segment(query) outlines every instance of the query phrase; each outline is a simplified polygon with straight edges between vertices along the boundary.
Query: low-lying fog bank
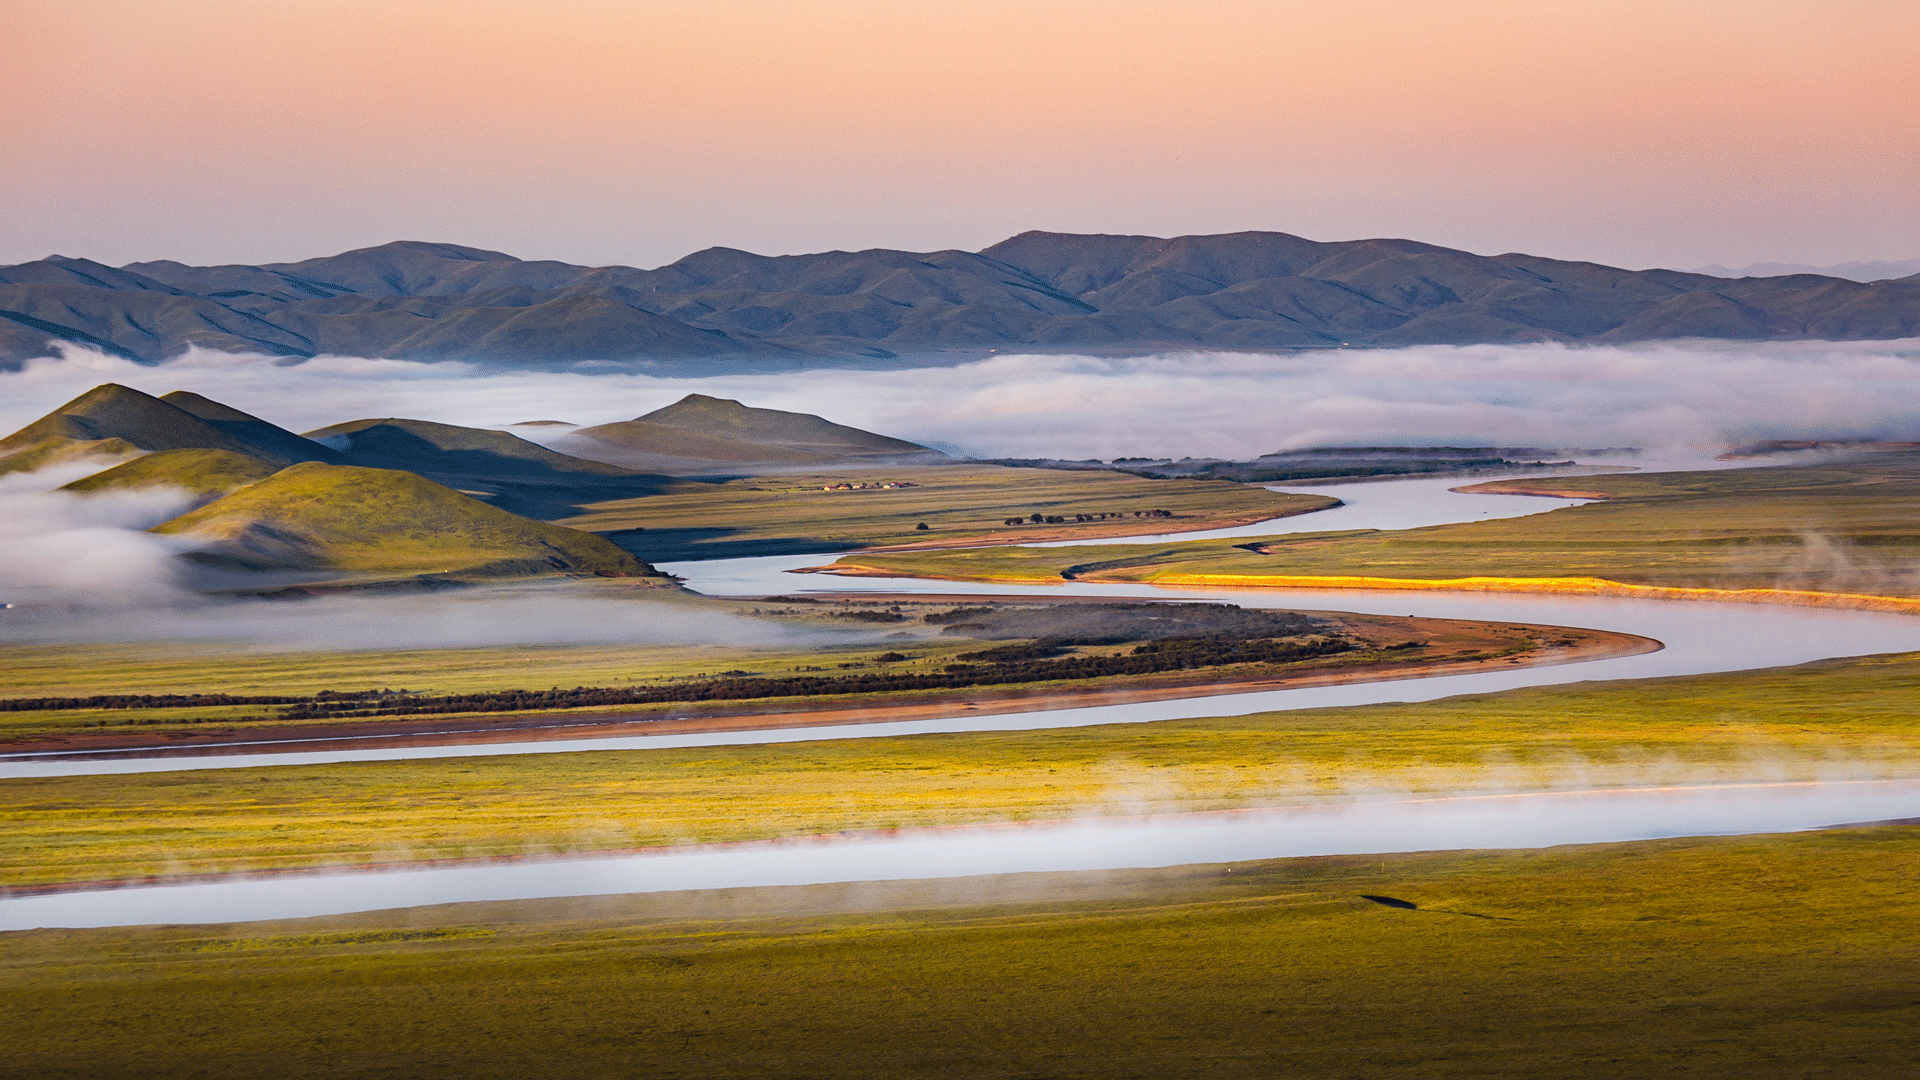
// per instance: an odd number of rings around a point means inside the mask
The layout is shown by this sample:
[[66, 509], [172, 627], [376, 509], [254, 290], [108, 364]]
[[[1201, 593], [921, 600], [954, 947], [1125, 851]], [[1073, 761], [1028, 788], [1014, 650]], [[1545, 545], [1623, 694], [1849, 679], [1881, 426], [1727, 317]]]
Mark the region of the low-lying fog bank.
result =
[[[1186, 456], [1244, 460], [1279, 450], [1319, 446], [1635, 447], [1709, 457], [1731, 446], [1765, 439], [1913, 439], [1920, 414], [1920, 339], [1889, 342], [1672, 342], [1614, 346], [1443, 346], [1273, 354], [1191, 351], [1148, 356], [1006, 355], [941, 367], [726, 374], [695, 378], [588, 372], [496, 373], [461, 365], [324, 356], [310, 361], [195, 351], [153, 368], [75, 348], [0, 377], [0, 429], [14, 430], [104, 380], [155, 393], [181, 389], [199, 392], [298, 431], [363, 417], [401, 416], [473, 426], [501, 426], [540, 419], [590, 424], [629, 419], [697, 391], [753, 405], [819, 414], [838, 422], [973, 456], [1083, 458]], [[570, 428], [522, 428], [523, 438], [558, 437]]]

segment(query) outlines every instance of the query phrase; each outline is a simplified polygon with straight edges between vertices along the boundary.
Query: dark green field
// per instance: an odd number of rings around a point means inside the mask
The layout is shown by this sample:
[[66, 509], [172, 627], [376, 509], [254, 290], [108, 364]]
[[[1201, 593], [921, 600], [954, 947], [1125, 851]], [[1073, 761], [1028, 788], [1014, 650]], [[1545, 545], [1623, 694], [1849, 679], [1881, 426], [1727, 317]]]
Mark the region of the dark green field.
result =
[[[1920, 1074], [1920, 942], [1909, 929], [1920, 913], [1920, 828], [1895, 827], [1732, 839], [1681, 840], [1539, 850], [1306, 859], [1179, 869], [451, 906], [293, 922], [0, 934], [0, 1075], [23, 1077], [1059, 1077], [1894, 1077]], [[1418, 904], [1410, 911], [1367, 901], [1375, 894]]]

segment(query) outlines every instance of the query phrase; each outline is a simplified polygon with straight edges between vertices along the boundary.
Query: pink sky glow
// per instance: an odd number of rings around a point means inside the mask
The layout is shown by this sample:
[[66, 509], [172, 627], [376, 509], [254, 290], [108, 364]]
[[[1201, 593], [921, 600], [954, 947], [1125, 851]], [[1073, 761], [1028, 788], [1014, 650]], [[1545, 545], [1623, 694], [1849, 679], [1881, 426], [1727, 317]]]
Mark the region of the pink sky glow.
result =
[[705, 0], [701, 2], [342, 0], [5, 0], [0, 76], [10, 108], [0, 151], [0, 263], [59, 253], [116, 263], [157, 257], [211, 263], [290, 260], [398, 239], [442, 240], [573, 262], [657, 265], [711, 244], [775, 254], [842, 248], [977, 248], [1027, 229], [1161, 234], [1271, 229], [1327, 240], [1400, 235], [1487, 253], [1520, 251], [1636, 267], [1920, 257], [1920, 82], [1911, 73], [1920, 9], [1912, 0], [1303, 0], [1156, 2], [1065, 0]]

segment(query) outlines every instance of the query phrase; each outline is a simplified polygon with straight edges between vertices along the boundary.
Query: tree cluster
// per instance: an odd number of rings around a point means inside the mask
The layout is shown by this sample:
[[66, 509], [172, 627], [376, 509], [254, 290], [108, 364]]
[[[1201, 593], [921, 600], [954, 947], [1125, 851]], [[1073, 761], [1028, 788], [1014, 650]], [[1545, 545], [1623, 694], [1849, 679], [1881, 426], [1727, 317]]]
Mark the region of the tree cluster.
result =
[[[1061, 514], [1051, 515], [1035, 512], [1027, 517], [1009, 517], [1002, 523], [1010, 527], [1028, 524], [1064, 524], [1070, 520], [1075, 523], [1088, 523], [1116, 519], [1124, 519], [1128, 515], [1118, 512]], [[1171, 518], [1175, 516], [1172, 512], [1160, 509], [1131, 512], [1133, 518]]]

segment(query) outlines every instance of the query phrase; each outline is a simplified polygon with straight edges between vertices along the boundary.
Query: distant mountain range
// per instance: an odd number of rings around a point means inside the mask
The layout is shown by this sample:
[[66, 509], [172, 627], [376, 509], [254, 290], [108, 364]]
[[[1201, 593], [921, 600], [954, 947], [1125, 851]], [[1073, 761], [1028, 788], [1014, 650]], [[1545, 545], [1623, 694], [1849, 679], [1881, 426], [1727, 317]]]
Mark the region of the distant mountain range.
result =
[[1920, 274], [1920, 258], [1900, 261], [1855, 261], [1824, 266], [1779, 262], [1763, 262], [1736, 269], [1716, 264], [1696, 269], [1694, 273], [1727, 278], [1764, 277], [1810, 274], [1841, 278], [1862, 282], [1871, 282], [1904, 278]]
[[576, 266], [449, 244], [401, 242], [293, 263], [196, 267], [166, 260], [115, 267], [59, 256], [0, 269], [0, 364], [17, 365], [62, 339], [151, 365], [195, 346], [297, 358], [329, 354], [472, 362], [531, 369], [608, 365], [700, 370], [983, 354], [993, 349], [1128, 350], [1202, 347], [1257, 350], [1486, 342], [1615, 342], [1696, 337], [1745, 340], [1901, 338], [1920, 334], [1920, 275], [1872, 283], [1809, 274], [1735, 279], [1665, 270], [1636, 271], [1515, 254], [1488, 257], [1402, 239], [1320, 243], [1281, 233], [1246, 233], [1172, 238], [1028, 232], [977, 252], [862, 251], [771, 257], [715, 247], [656, 269]]

